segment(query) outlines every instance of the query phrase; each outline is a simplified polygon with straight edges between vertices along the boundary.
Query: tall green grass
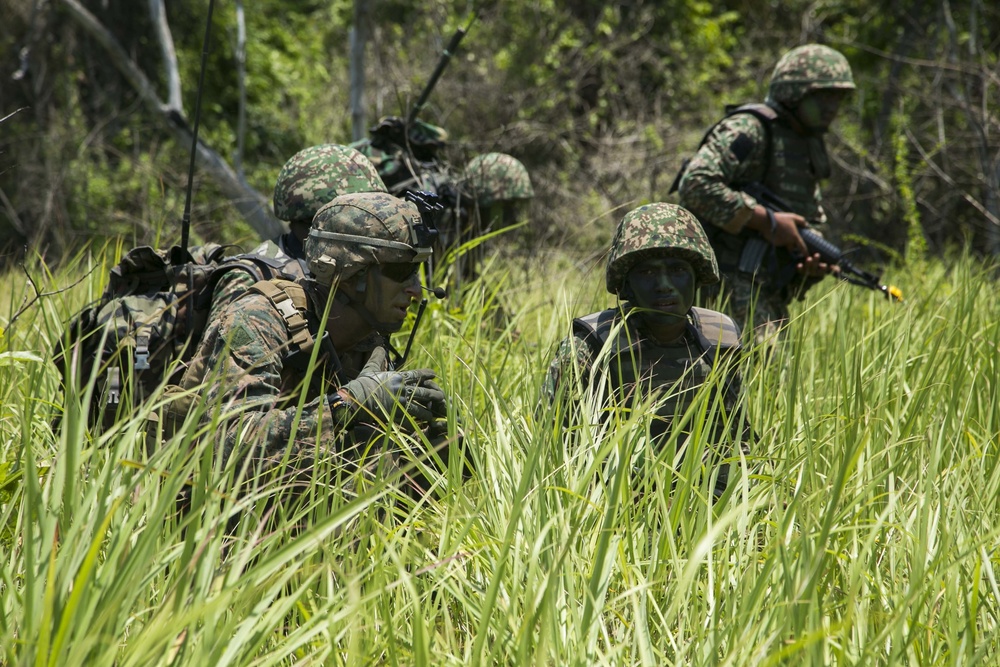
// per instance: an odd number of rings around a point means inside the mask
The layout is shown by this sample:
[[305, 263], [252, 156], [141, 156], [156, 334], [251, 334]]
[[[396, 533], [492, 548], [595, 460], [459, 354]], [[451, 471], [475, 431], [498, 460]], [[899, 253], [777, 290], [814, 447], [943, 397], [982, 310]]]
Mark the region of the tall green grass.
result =
[[[476, 472], [464, 482], [457, 461], [437, 478], [433, 495], [415, 501], [395, 474], [372, 479], [334, 469], [295, 506], [274, 506], [267, 485], [232, 492], [245, 473], [237, 460], [225, 466], [212, 454], [216, 421], [203, 428], [195, 419], [162, 446], [147, 447], [144, 434], [155, 400], [106, 435], [88, 432], [81, 411], [87, 396], [63, 395], [50, 353], [67, 317], [99, 292], [105, 257], [85, 257], [54, 275], [29, 268], [37, 288], [52, 291], [97, 265], [90, 277], [70, 290], [41, 299], [9, 327], [10, 315], [35, 294], [22, 273], [0, 278], [0, 579], [0, 662], [12, 665], [533, 664], [682, 665], [860, 664], [883, 665], [997, 664], [1000, 468], [1000, 308], [991, 276], [970, 259], [928, 264], [892, 276], [907, 292], [907, 303], [895, 307], [875, 294], [828, 280], [797, 306], [786, 340], [771, 358], [752, 352], [744, 361], [746, 395], [757, 439], [720, 501], [711, 502], [710, 479], [697, 468], [703, 439], [676, 463], [671, 446], [652, 453], [643, 446], [647, 418], [634, 412], [566, 433], [550, 410], [538, 408], [540, 384], [557, 341], [567, 333], [571, 318], [605, 306], [600, 265], [547, 255], [516, 266], [495, 261], [459, 304], [451, 300], [429, 306], [410, 363], [437, 369]], [[687, 415], [696, 431], [718, 415], [706, 391]], [[190, 498], [190, 511], [179, 513], [175, 500], [183, 490]]]

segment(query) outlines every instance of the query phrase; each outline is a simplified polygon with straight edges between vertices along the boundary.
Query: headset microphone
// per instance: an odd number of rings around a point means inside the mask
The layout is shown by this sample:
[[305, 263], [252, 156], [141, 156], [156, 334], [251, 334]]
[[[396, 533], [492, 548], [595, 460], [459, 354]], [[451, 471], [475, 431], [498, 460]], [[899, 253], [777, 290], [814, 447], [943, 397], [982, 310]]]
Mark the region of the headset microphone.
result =
[[443, 299], [447, 297], [447, 292], [444, 288], [440, 287], [431, 288], [420, 285], [421, 289], [431, 293], [438, 299]]

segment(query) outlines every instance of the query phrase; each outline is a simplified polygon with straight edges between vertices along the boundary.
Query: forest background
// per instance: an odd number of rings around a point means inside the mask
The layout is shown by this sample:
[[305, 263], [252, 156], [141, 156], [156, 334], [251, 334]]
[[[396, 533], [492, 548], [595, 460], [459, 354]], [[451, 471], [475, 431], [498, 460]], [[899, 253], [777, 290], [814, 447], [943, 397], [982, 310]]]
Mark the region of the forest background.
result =
[[[666, 200], [676, 170], [727, 103], [762, 100], [773, 65], [782, 52], [801, 43], [824, 42], [847, 54], [859, 88], [828, 137], [835, 168], [824, 193], [837, 237], [873, 247], [882, 260], [902, 251], [912, 236], [939, 253], [951, 245], [967, 245], [983, 255], [1000, 252], [1000, 152], [996, 143], [1000, 10], [993, 3], [939, 0], [701, 1], [510, 0], [505, 2], [260, 0], [216, 3], [199, 136], [231, 166], [237, 182], [260, 195], [251, 203], [265, 215], [278, 169], [294, 152], [315, 143], [346, 143], [383, 115], [403, 115], [414, 102], [450, 35], [477, 16], [421, 117], [449, 129], [451, 163], [461, 165], [473, 154], [496, 150], [515, 154], [530, 170], [537, 195], [525, 239], [598, 254], [623, 211], [647, 201]], [[207, 1], [10, 0], [0, 7], [0, 242], [6, 266], [28, 252], [56, 260], [90, 240], [122, 235], [127, 243], [175, 244], [184, 201], [190, 140], [182, 141], [192, 121]], [[193, 220], [196, 239], [251, 244], [259, 235], [210, 168], [200, 162], [195, 182]], [[349, 98], [351, 28], [359, 18], [366, 34], [364, 115], [352, 120]], [[112, 38], [152, 88], [139, 92], [99, 30]], [[162, 28], [169, 28], [175, 55], [165, 49]], [[238, 14], [245, 27], [245, 53], [241, 53]], [[176, 57], [176, 77], [166, 66]]]
[[[200, 134], [220, 160], [199, 162], [194, 191], [194, 240], [255, 244], [277, 172], [288, 157], [311, 143], [338, 142], [413, 103], [451, 34], [479, 13], [422, 117], [450, 130], [452, 165], [490, 149], [512, 153], [528, 166], [536, 189], [529, 226], [491, 248], [537, 250], [522, 262], [491, 262], [470, 290], [427, 308], [411, 363], [435, 369], [450, 400], [449, 432], [461, 425], [475, 474], [466, 480], [455, 457], [430, 498], [410, 498], [396, 476], [348, 476], [310, 488], [305, 509], [272, 512], [270, 486], [235, 496], [240, 462], [219, 466], [212, 447], [223, 408], [201, 405], [179, 434], [149, 452], [145, 436], [162, 401], [155, 395], [108, 431], [90, 430], [80, 412], [90, 396], [63, 386], [50, 356], [71, 315], [97, 296], [122, 247], [178, 242], [207, 0], [2, 0], [0, 9], [0, 247], [0, 469], [0, 663], [66, 665], [490, 664], [657, 665], [1000, 665], [1000, 300], [996, 299], [997, 205], [998, 6], [987, 2], [696, 2], [411, 2], [217, 1]], [[554, 410], [539, 410], [539, 385], [571, 318], [606, 306], [601, 257], [624, 209], [665, 197], [677, 168], [727, 103], [761, 99], [779, 53], [812, 40], [838, 47], [851, 62], [859, 88], [829, 136], [835, 173], [823, 192], [840, 241], [868, 248], [907, 295], [904, 304], [828, 279], [795, 304], [785, 353], [769, 363], [750, 349], [743, 381], [757, 439], [722, 500], [713, 501], [700, 466], [705, 440], [646, 447], [652, 404], [565, 434]], [[364, 120], [351, 118], [350, 29], [356, 9], [369, 9]], [[684, 418], [703, 436], [720, 417], [713, 397], [723, 374], [716, 371]], [[242, 6], [246, 30], [245, 104], [241, 104], [237, 13]], [[176, 512], [177, 496], [193, 488], [190, 511]]]

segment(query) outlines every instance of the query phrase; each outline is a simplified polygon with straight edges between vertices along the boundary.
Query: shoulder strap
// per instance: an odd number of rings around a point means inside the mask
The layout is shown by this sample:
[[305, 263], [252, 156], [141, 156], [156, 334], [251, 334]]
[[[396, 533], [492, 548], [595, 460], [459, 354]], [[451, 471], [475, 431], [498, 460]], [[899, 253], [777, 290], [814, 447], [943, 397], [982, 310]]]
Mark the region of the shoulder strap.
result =
[[[693, 307], [690, 312], [690, 326], [703, 351], [709, 353], [717, 350], [723, 355], [739, 350], [741, 346], [741, 340], [740, 329], [734, 320], [729, 316], [717, 311], [697, 307]], [[714, 362], [716, 355], [710, 355], [710, 361]]]
[[[765, 176], [769, 170], [771, 151], [771, 124], [778, 119], [779, 115], [775, 109], [764, 103], [751, 103], [739, 105], [727, 105], [725, 118], [742, 113], [748, 113], [760, 120], [765, 132], [765, 145], [764, 168], [763, 172]], [[702, 139], [702, 143], [707, 140], [708, 134]]]
[[[703, 146], [716, 128], [726, 119], [734, 115], [745, 113], [751, 114], [760, 120], [765, 130], [766, 141], [764, 167], [764, 174], [768, 172], [771, 149], [771, 130], [770, 126], [778, 117], [778, 112], [767, 104], [761, 103], [749, 103], [738, 105], [725, 105], [725, 116], [707, 129], [698, 145], [698, 150]], [[691, 158], [685, 158], [667, 194], [671, 194], [676, 191]]]
[[266, 297], [285, 320], [291, 340], [300, 352], [306, 354], [310, 353], [315, 343], [315, 339], [308, 327], [308, 322], [304, 314], [309, 306], [305, 291], [302, 286], [294, 282], [280, 279], [257, 282], [250, 289]]
[[573, 320], [573, 332], [585, 340], [595, 357], [599, 354], [609, 339], [614, 325], [617, 313], [616, 309], [609, 309], [581, 317]]

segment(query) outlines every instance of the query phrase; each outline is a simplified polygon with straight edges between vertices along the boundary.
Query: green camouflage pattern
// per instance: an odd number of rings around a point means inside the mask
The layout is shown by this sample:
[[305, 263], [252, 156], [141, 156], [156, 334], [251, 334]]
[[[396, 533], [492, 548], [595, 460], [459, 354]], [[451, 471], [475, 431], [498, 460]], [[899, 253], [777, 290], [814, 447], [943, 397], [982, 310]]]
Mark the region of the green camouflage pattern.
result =
[[652, 257], [676, 257], [691, 262], [699, 285], [713, 284], [719, 280], [719, 273], [715, 255], [700, 223], [688, 210], [676, 205], [662, 202], [645, 205], [627, 213], [620, 223], [612, 243], [606, 270], [606, 287], [611, 294], [618, 294], [622, 288], [628, 271], [637, 263]]
[[851, 90], [855, 89], [851, 68], [844, 55], [830, 47], [818, 44], [808, 44], [793, 49], [783, 55], [776, 65], [770, 81], [768, 99], [788, 106], [794, 106], [809, 92], [821, 89], [840, 89]]
[[[345, 381], [357, 377], [373, 347], [371, 338], [348, 350], [335, 350], [332, 355], [320, 353], [317, 365], [311, 369], [286, 363], [292, 344], [287, 321], [270, 299], [254, 290], [246, 290], [223, 309], [208, 325], [194, 360], [179, 383], [182, 389], [195, 393], [197, 402], [210, 412], [220, 405], [228, 415], [214, 435], [223, 462], [235, 456], [261, 470], [279, 472], [295, 477], [312, 475], [312, 466], [318, 462], [337, 467], [343, 465], [353, 455], [345, 449], [346, 427], [332, 415], [325, 394], [336, 389], [328, 382]], [[318, 333], [318, 313], [323, 312], [328, 291], [313, 287], [306, 290], [307, 304], [304, 313], [313, 337]], [[191, 407], [181, 402], [179, 413], [183, 415]], [[300, 397], [305, 403], [299, 408]]]
[[[281, 277], [290, 280], [300, 280], [307, 277], [304, 263], [287, 254], [279, 242], [269, 240], [262, 243], [249, 254], [266, 258], [268, 270], [262, 271], [263, 279], [270, 279], [274, 277]], [[214, 321], [227, 305], [258, 282], [258, 278], [247, 271], [232, 270], [226, 272], [218, 278], [212, 293], [212, 300], [207, 321]], [[247, 259], [241, 261], [253, 263]], [[259, 270], [260, 265], [256, 265]]]
[[[780, 120], [774, 122], [768, 130], [760, 119], [748, 113], [739, 113], [720, 120], [686, 166], [678, 188], [679, 203], [694, 214], [704, 225], [718, 227], [732, 235], [741, 232], [752, 215], [757, 200], [735, 187], [745, 183], [764, 183], [784, 200], [794, 204], [795, 210], [811, 224], [822, 226], [827, 222], [818, 179], [809, 164], [811, 154], [825, 154], [825, 145], [822, 137], [800, 135], [787, 123]], [[731, 258], [723, 256], [724, 248], [718, 244], [716, 236], [713, 241], [719, 263], [728, 264]], [[739, 149], [741, 145], [747, 147], [741, 156]], [[769, 133], [771, 150], [768, 156]]]
[[507, 154], [494, 152], [476, 156], [467, 164], [464, 175], [463, 184], [480, 206], [489, 206], [498, 201], [527, 200], [535, 196], [528, 171], [520, 161]]
[[[412, 228], [421, 223], [420, 213], [415, 204], [385, 193], [357, 193], [339, 196], [321, 208], [314, 218], [312, 230], [304, 245], [309, 270], [320, 284], [330, 286], [335, 281], [347, 280], [371, 264], [407, 262], [415, 261], [417, 250], [412, 244]], [[319, 231], [405, 244], [407, 248], [389, 248], [357, 241], [328, 240], [312, 235]]]
[[361, 192], [386, 192], [386, 188], [373, 164], [360, 152], [348, 146], [333, 144], [324, 144], [303, 149], [287, 161], [281, 170], [276, 182], [273, 201], [275, 217], [288, 222], [311, 222], [315, 214], [321, 207], [341, 194]]

